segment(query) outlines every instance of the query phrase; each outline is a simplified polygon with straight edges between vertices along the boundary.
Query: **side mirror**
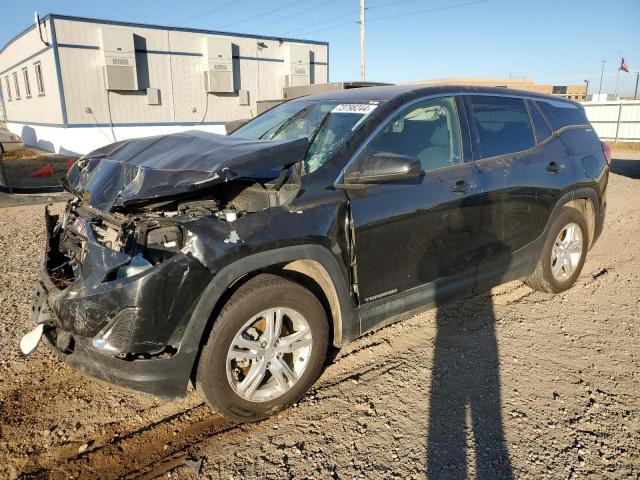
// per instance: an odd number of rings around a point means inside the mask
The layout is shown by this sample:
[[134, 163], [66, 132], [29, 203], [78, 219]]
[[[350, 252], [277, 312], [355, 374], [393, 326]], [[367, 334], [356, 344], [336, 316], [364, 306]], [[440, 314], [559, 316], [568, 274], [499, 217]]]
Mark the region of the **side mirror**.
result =
[[421, 164], [417, 158], [408, 156], [389, 153], [378, 153], [368, 157], [360, 170], [349, 172], [345, 178], [345, 184], [368, 184], [389, 182], [412, 179], [419, 177], [422, 169]]

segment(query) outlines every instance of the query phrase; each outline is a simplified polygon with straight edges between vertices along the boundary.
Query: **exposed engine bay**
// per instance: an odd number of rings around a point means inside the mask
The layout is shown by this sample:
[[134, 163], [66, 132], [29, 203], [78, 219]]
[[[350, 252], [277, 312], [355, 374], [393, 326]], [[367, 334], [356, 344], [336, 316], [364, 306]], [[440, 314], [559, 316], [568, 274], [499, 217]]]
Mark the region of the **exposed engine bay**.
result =
[[203, 217], [213, 218], [225, 222], [233, 222], [246, 215], [268, 208], [287, 204], [298, 194], [299, 184], [292, 178], [282, 185], [283, 180], [279, 179], [264, 182], [239, 180], [217, 185], [190, 195], [182, 195], [178, 198], [153, 201], [113, 212], [105, 212], [84, 204], [77, 196], [68, 203], [61, 226], [60, 252], [65, 258], [52, 258], [49, 270], [52, 279], [58, 288], [64, 289], [75, 277], [72, 266], [83, 261], [84, 243], [89, 229], [99, 244], [104, 247], [130, 256], [131, 260], [128, 265], [111, 274], [105, 281], [124, 278], [165, 261], [183, 249], [188, 234], [180, 224]]

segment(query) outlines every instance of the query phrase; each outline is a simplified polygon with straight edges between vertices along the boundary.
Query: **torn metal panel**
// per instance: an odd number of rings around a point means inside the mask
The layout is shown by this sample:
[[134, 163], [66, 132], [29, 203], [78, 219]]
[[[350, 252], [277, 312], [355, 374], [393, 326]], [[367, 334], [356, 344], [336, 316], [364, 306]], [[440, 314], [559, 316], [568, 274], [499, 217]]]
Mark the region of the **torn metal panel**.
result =
[[63, 231], [60, 224], [54, 225], [47, 211], [48, 262], [48, 305], [52, 311], [51, 322], [66, 332], [86, 337], [92, 337], [109, 334], [109, 341], [115, 352], [137, 353], [155, 351], [169, 345], [179, 343], [187, 320], [200, 294], [202, 286], [210, 282], [211, 274], [204, 266], [187, 254], [179, 252], [154, 267], [121, 279], [114, 277], [113, 273], [131, 261], [131, 255], [115, 251], [98, 243], [91, 229], [85, 231], [82, 262], [72, 260], [73, 277], [68, 284], [55, 285], [50, 279], [51, 273], [63, 265], [58, 263], [63, 255], [60, 248]]
[[193, 130], [188, 132], [129, 140], [114, 143], [91, 152], [74, 164], [67, 174], [66, 186], [89, 206], [105, 211], [109, 211], [132, 204], [194, 191], [234, 179], [255, 175], [294, 164], [302, 159], [309, 146], [307, 138], [280, 141], [266, 140], [249, 140]]

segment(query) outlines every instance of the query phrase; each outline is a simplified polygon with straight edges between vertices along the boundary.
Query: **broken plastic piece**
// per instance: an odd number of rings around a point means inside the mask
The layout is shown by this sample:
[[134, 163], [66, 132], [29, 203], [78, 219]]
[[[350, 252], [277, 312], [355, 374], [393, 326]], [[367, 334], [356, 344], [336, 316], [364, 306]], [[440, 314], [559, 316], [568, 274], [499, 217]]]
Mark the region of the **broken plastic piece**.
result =
[[226, 221], [228, 222], [232, 222], [236, 221], [237, 217], [237, 213], [234, 211], [230, 210], [226, 210], [222, 213], [224, 213]]
[[23, 336], [20, 341], [20, 346], [21, 352], [25, 355], [30, 354], [37, 346], [42, 336], [44, 325], [40, 324], [32, 330]]

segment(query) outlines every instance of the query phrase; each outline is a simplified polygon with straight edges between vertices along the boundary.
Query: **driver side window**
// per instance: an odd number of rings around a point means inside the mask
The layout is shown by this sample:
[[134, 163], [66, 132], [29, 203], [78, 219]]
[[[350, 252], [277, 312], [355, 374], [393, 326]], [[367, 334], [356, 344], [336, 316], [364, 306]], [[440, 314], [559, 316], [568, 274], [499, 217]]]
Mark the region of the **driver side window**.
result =
[[461, 149], [460, 130], [454, 97], [444, 97], [432, 99], [413, 105], [393, 119], [371, 142], [366, 149], [369, 156], [381, 153], [408, 156], [416, 158], [420, 161], [423, 170], [427, 171], [454, 165], [461, 163]]

